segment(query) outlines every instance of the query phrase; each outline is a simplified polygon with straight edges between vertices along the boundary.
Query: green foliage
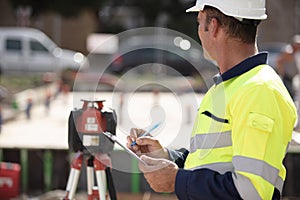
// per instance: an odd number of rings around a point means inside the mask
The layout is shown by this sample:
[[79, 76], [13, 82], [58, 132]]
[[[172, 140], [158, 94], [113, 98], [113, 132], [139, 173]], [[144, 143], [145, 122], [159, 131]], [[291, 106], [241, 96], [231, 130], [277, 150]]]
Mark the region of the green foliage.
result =
[[4, 76], [2, 75], [0, 80], [0, 85], [6, 88], [13, 93], [21, 91], [27, 89], [34, 88], [38, 86], [40, 86], [44, 84], [40, 75], [29, 75], [25, 76], [21, 75], [14, 75]]

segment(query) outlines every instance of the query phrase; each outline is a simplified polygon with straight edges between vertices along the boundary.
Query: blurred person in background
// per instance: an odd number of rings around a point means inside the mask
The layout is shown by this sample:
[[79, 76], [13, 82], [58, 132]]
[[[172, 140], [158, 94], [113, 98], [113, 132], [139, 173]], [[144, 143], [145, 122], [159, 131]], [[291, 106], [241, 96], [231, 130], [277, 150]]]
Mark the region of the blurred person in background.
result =
[[[264, 0], [197, 0], [196, 5], [186, 11], [198, 12], [198, 32], [206, 57], [216, 62], [221, 72], [214, 77], [214, 84], [204, 96], [197, 114], [192, 133], [189, 150], [179, 151], [168, 149], [162, 146], [158, 140], [150, 136], [140, 137], [144, 130], [133, 128], [127, 138], [127, 146], [137, 153], [148, 165], [144, 165], [140, 161], [139, 166], [151, 188], [158, 192], [175, 192], [179, 200], [218, 200], [247, 199], [251, 200], [262, 199], [281, 199], [281, 195], [286, 173], [283, 163], [292, 134], [293, 129], [297, 116], [296, 109], [293, 101], [279, 76], [271, 66], [267, 65], [267, 53], [258, 53], [256, 40], [257, 28], [261, 20], [267, 19]], [[134, 140], [138, 144], [130, 146]]]
[[300, 35], [298, 34], [296, 35], [294, 35], [293, 40], [293, 46], [295, 53], [294, 52], [296, 60], [298, 68], [299, 73], [300, 71]]
[[25, 110], [26, 117], [29, 121], [31, 118], [31, 113], [33, 105], [33, 99], [30, 97], [28, 97], [26, 101], [26, 105]]
[[[293, 54], [293, 58], [297, 67], [298, 71], [297, 77], [297, 81], [293, 81], [296, 82], [296, 85], [294, 85], [295, 89], [294, 87], [295, 99], [294, 97], [297, 107], [297, 112], [299, 117], [300, 113], [300, 35], [296, 34], [298, 35], [294, 35], [293, 40], [293, 46], [292, 44], [293, 51], [292, 56]], [[299, 118], [295, 127], [295, 130], [298, 131], [300, 130], [300, 123]]]
[[296, 38], [295, 36], [294, 39], [293, 44], [289, 45], [286, 46], [283, 50], [278, 57], [276, 61], [276, 69], [278, 73], [282, 79], [292, 98], [295, 100], [295, 95], [296, 92], [293, 84], [293, 80], [298, 73], [298, 69], [297, 65], [296, 54], [299, 51], [300, 47], [300, 41], [295, 40]]

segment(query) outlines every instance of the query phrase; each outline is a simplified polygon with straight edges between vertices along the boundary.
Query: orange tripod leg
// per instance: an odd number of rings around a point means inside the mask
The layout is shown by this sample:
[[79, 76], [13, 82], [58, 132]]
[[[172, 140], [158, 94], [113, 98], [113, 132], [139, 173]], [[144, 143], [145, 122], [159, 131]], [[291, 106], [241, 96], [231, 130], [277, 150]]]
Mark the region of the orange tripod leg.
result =
[[88, 196], [88, 200], [100, 200], [99, 193], [98, 195], [98, 190], [94, 190], [94, 158], [95, 157], [91, 156], [87, 159], [87, 188]]

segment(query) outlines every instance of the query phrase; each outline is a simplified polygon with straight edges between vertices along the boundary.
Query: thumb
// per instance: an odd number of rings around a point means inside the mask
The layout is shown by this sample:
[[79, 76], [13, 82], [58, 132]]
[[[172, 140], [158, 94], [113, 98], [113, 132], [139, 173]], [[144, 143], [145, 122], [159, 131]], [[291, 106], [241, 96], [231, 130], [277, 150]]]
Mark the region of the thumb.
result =
[[168, 164], [165, 159], [161, 159], [153, 158], [143, 155], [140, 157], [146, 164], [139, 163], [139, 167], [142, 172], [145, 173], [156, 171], [161, 169], [167, 166]]
[[151, 166], [159, 164], [159, 159], [155, 158], [152, 158], [148, 156], [144, 155], [143, 154], [140, 158], [148, 165]]

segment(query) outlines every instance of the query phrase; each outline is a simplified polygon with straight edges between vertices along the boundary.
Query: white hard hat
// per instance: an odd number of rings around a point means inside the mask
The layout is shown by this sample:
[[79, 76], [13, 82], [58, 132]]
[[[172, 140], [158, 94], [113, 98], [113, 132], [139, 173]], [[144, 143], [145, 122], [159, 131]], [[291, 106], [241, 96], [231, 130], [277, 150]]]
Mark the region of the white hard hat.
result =
[[205, 6], [209, 6], [214, 7], [220, 10], [225, 15], [234, 17], [240, 20], [244, 19], [248, 19], [263, 20], [267, 18], [265, 4], [265, 0], [197, 0], [196, 5], [186, 10], [186, 12], [198, 12], [203, 10]]

